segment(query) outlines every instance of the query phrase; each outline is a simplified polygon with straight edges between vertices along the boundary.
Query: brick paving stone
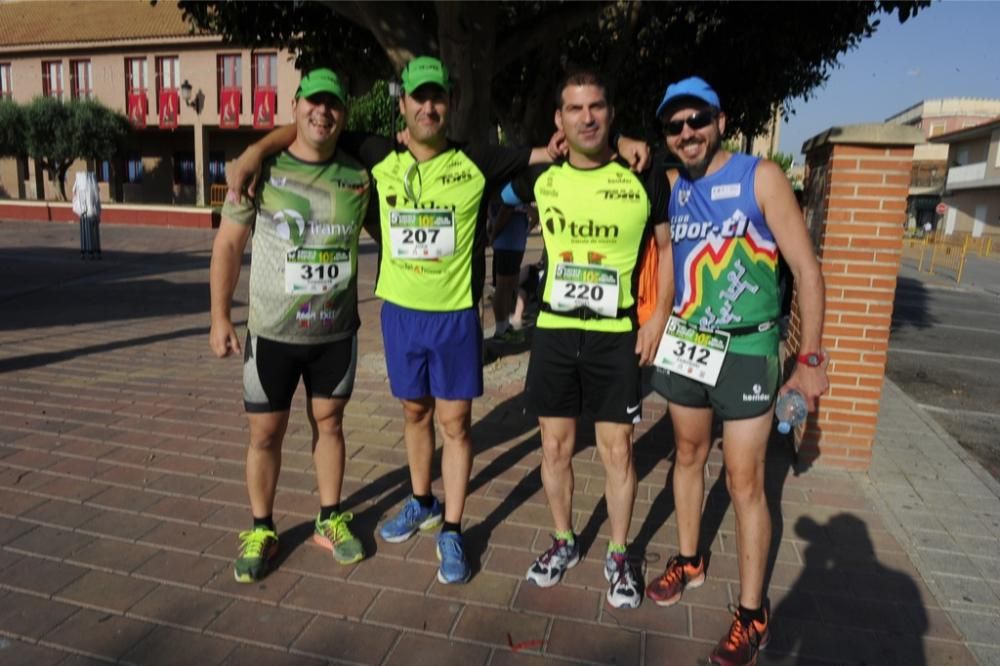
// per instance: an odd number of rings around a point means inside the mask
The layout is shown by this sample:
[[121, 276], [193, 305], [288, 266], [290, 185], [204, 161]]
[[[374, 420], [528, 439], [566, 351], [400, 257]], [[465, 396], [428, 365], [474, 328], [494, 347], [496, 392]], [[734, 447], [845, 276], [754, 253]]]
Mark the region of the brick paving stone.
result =
[[206, 594], [188, 589], [169, 585], [160, 585], [131, 607], [128, 612], [129, 616], [149, 621], [198, 630], [202, 629], [215, 620], [234, 602], [228, 598], [216, 595]]
[[436, 580], [437, 566], [393, 558], [376, 556], [362, 562], [355, 566], [349, 578], [351, 582], [365, 583], [384, 588], [400, 589], [415, 592], [422, 592], [428, 589], [432, 580]]
[[54, 666], [58, 664], [66, 664], [67, 653], [50, 647], [37, 645], [21, 641], [14, 638], [0, 638], [0, 662], [13, 665], [48, 666]]
[[[661, 664], [667, 666], [696, 664], [704, 661], [714, 648], [714, 643], [698, 641], [692, 639], [673, 636], [667, 636], [647, 635], [645, 639], [645, 662], [651, 664]], [[770, 654], [766, 652], [762, 655], [764, 663], [771, 664]]]
[[140, 512], [149, 506], [156, 503], [162, 496], [130, 488], [112, 487], [86, 501], [88, 505], [131, 512]]
[[479, 571], [467, 584], [443, 584], [438, 581], [435, 574], [430, 592], [431, 594], [462, 601], [500, 606], [508, 606], [511, 602], [518, 584], [517, 580], [508, 576]]
[[95, 541], [74, 552], [66, 558], [67, 562], [120, 573], [130, 573], [157, 554], [158, 550], [150, 547], [114, 539], [103, 538]]
[[112, 574], [101, 571], [90, 571], [56, 593], [55, 598], [106, 610], [122, 613], [145, 596], [156, 587], [156, 583], [140, 580], [122, 575]]
[[0, 518], [0, 544], [5, 544], [16, 541], [22, 536], [37, 528], [35, 525], [26, 521], [4, 518]]
[[[280, 606], [292, 609], [329, 614], [354, 619], [360, 619], [371, 605], [379, 590], [375, 588], [334, 580], [324, 580], [311, 577], [302, 577], [295, 585], [280, 601]], [[431, 609], [433, 601], [423, 600]], [[411, 595], [400, 595], [404, 597], [416, 598]]]
[[243, 666], [250, 664], [257, 666], [316, 666], [329, 663], [327, 661], [301, 654], [289, 654], [288, 652], [254, 646], [238, 645], [221, 664], [221, 666]]
[[10, 516], [17, 516], [47, 501], [45, 498], [26, 494], [22, 492], [0, 489], [0, 512]]
[[454, 630], [454, 637], [500, 646], [508, 644], [508, 634], [517, 643], [530, 640], [544, 639], [549, 622], [547, 617], [529, 613], [468, 605], [463, 611]]
[[31, 553], [60, 559], [93, 541], [93, 537], [59, 528], [49, 527], [40, 525], [9, 542], [5, 545], [15, 551]]
[[199, 524], [218, 509], [218, 505], [189, 498], [171, 496], [162, 498], [156, 503], [145, 508], [144, 513], [165, 518], [169, 520]]
[[560, 617], [582, 620], [597, 621], [600, 607], [604, 602], [604, 593], [593, 590], [586, 590], [563, 585], [558, 585], [544, 589], [524, 580], [520, 585], [513, 604], [516, 609]]
[[107, 485], [86, 480], [67, 477], [57, 477], [36, 489], [39, 493], [44, 495], [83, 502], [99, 494], [108, 488]]
[[285, 571], [270, 571], [263, 579], [250, 583], [240, 583], [235, 580], [231, 565], [222, 568], [204, 587], [208, 590], [253, 601], [276, 604], [293, 588], [300, 582], [301, 576]]
[[557, 619], [553, 621], [550, 636], [545, 650], [547, 654], [584, 660], [589, 663], [622, 664], [639, 663], [642, 635], [637, 631], [587, 624]]
[[175, 524], [163, 523], [144, 535], [141, 540], [146, 543], [173, 549], [196, 553], [204, 551], [222, 538], [229, 534], [225, 531], [209, 528], [185, 524]]
[[441, 600], [390, 590], [383, 590], [366, 615], [366, 619], [382, 623], [401, 627], [426, 633], [449, 634], [462, 605], [458, 602]]
[[[528, 648], [521, 649], [516, 652], [509, 648], [495, 648], [492, 656], [490, 660], [490, 666], [544, 666], [548, 664], [554, 663], [551, 658], [540, 655], [533, 651], [529, 651]], [[578, 663], [576, 662], [560, 661], [559, 663]]]
[[170, 473], [166, 473], [148, 484], [149, 487], [162, 493], [192, 498], [203, 496], [215, 486], [218, 482], [214, 480], [185, 476]]
[[131, 573], [135, 576], [155, 580], [169, 581], [174, 584], [187, 585], [194, 587], [201, 587], [225, 569], [229, 569], [230, 563], [212, 558], [173, 551], [160, 550], [144, 562]]
[[[0, 629], [3, 633], [36, 640], [79, 610], [77, 606], [10, 591], [0, 602]], [[3, 662], [3, 651], [0, 649], [0, 662]]]
[[398, 631], [388, 628], [364, 624], [354, 621], [337, 619], [319, 616], [315, 618], [309, 626], [301, 633], [292, 646], [292, 650], [339, 660], [372, 664], [380, 664], [399, 637]]
[[415, 634], [404, 634], [384, 663], [388, 666], [472, 666], [486, 664], [491, 652], [486, 647]]
[[218, 617], [205, 628], [206, 633], [223, 637], [239, 639], [249, 643], [287, 649], [296, 639], [311, 620], [315, 617], [313, 614], [235, 599]]
[[638, 609], [616, 609], [607, 604], [603, 594], [601, 600], [600, 622], [604, 625], [640, 629], [650, 632], [680, 636], [690, 636], [689, 617], [689, 607], [684, 604], [677, 604], [668, 608], [659, 607], [648, 599], [644, 600]]
[[86, 505], [58, 500], [49, 500], [21, 514], [22, 518], [58, 527], [75, 528], [97, 516], [101, 511]]
[[84, 568], [51, 560], [27, 556], [11, 564], [0, 571], [0, 584], [11, 588], [48, 596], [63, 588], [89, 571]]
[[208, 666], [222, 663], [232, 652], [236, 646], [234, 642], [196, 634], [169, 627], [157, 627], [136, 644], [124, 656], [124, 660], [145, 666], [171, 666], [175, 664], [196, 664]]
[[107, 659], [117, 660], [130, 650], [138, 641], [155, 628], [153, 625], [112, 614], [86, 609], [81, 610], [47, 633], [42, 640], [46, 643], [76, 650]]
[[101, 537], [116, 537], [120, 539], [137, 540], [157, 526], [156, 522], [147, 517], [135, 514], [111, 510], [100, 510], [93, 518], [76, 527], [78, 532]]

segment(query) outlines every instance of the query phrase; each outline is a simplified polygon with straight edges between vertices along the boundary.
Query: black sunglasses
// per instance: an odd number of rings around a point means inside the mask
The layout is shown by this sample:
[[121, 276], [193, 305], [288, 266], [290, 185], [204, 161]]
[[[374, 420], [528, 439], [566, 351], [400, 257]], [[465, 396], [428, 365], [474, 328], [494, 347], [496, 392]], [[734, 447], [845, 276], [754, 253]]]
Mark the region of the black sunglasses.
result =
[[667, 121], [662, 123], [662, 128], [665, 135], [670, 136], [675, 136], [681, 134], [685, 123], [693, 130], [698, 130], [704, 128], [714, 121], [717, 115], [715, 111], [710, 109], [705, 109], [692, 114], [684, 119], [672, 121]]

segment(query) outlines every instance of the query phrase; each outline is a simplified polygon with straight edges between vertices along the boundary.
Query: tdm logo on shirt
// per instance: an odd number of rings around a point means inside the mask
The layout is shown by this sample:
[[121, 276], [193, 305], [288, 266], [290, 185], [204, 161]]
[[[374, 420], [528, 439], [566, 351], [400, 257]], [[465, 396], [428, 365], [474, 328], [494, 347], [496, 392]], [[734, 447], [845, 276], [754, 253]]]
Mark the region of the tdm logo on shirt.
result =
[[608, 189], [606, 190], [597, 190], [597, 194], [602, 194], [605, 200], [628, 201], [641, 201], [641, 196], [639, 192], [635, 190], [623, 189]]
[[591, 219], [584, 222], [567, 221], [562, 211], [554, 207], [547, 207], [543, 213], [544, 224], [547, 231], [551, 234], [563, 233], [568, 230], [572, 238], [610, 239], [619, 237], [620, 231], [618, 225], [604, 225], [596, 223]]
[[473, 173], [468, 170], [455, 173], [442, 175], [440, 179], [442, 184], [447, 185], [461, 183], [473, 179]]

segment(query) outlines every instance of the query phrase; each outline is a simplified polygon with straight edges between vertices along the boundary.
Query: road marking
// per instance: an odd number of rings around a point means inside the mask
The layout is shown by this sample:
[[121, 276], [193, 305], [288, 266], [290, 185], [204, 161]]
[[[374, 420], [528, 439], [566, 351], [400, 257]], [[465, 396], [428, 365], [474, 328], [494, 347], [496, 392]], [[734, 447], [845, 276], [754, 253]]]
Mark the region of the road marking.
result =
[[948, 409], [922, 403], [918, 403], [919, 406], [928, 411], [933, 412], [951, 414], [957, 414], [970, 415], [988, 418], [998, 418], [1000, 415], [994, 412], [985, 412], [972, 410], [952, 409]]
[[[1000, 335], [1000, 330], [955, 325], [941, 324], [931, 324], [927, 330], [930, 330], [939, 328], [943, 328], [989, 334]], [[908, 323], [910, 322], [900, 321], [899, 324]]]
[[887, 350], [891, 353], [897, 353], [940, 357], [974, 361], [1000, 364], [1000, 358], [994, 358], [974, 356], [969, 356], [956, 354], [910, 349], [890, 348]]

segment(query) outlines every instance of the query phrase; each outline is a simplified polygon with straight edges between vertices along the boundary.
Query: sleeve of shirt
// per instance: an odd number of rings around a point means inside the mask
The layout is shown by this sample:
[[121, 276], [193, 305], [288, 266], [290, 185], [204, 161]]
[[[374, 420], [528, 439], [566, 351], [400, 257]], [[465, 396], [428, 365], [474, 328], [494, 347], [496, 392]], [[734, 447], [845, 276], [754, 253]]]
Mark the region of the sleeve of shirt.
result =
[[357, 157], [366, 168], [370, 169], [383, 160], [391, 153], [394, 148], [392, 141], [384, 136], [352, 131], [344, 131], [339, 138], [339, 146], [349, 153]]
[[669, 223], [668, 207], [670, 195], [670, 188], [663, 163], [655, 164], [643, 174], [643, 183], [651, 203], [649, 222], [653, 226]]
[[506, 192], [509, 187], [514, 203], [508, 205], [515, 206], [528, 204], [535, 201], [534, 186], [539, 177], [552, 165], [548, 164], [542, 164], [528, 167], [522, 170], [510, 182], [504, 190], [505, 202], [506, 203]]
[[514, 148], [484, 144], [470, 144], [461, 148], [485, 176], [487, 182], [486, 191], [494, 191], [513, 177], [519, 172], [527, 168], [531, 157], [531, 148]]
[[[243, 226], [251, 226], [255, 222], [258, 210], [260, 192], [264, 185], [257, 189], [257, 194], [253, 199], [242, 193], [238, 198], [231, 191], [227, 193], [221, 212], [221, 216]], [[270, 180], [270, 167], [273, 162], [273, 158], [267, 158], [262, 168], [259, 183], [264, 184]]]

